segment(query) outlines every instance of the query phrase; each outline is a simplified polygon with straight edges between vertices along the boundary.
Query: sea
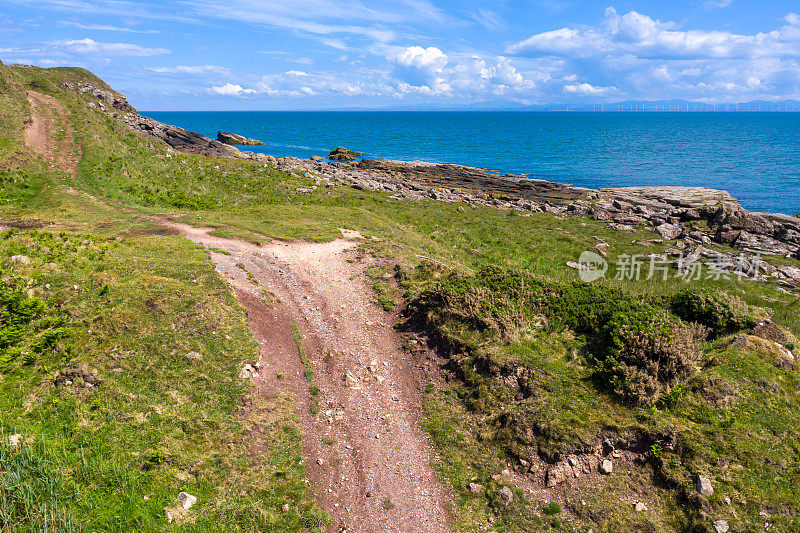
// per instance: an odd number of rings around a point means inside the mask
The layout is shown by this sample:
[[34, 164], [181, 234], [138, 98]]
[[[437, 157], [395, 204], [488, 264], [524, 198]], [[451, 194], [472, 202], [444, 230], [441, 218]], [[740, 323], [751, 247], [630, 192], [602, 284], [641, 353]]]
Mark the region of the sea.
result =
[[326, 156], [334, 147], [343, 146], [364, 153], [364, 157], [460, 164], [590, 188], [629, 186], [666, 185], [699, 186], [728, 190], [747, 210], [800, 214], [800, 113], [732, 112], [661, 113], [484, 111], [388, 112], [378, 111], [302, 112], [146, 112], [154, 119], [214, 137], [219, 129], [264, 141], [267, 145], [241, 148], [273, 155], [308, 158], [312, 155]]

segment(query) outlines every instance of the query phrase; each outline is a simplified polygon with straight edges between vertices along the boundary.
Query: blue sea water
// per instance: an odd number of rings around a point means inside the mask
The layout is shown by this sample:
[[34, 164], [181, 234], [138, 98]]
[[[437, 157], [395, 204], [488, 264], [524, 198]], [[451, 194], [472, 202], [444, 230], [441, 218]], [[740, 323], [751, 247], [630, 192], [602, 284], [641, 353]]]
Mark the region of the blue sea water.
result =
[[456, 163], [592, 188], [622, 186], [659, 185], [703, 186], [728, 190], [747, 210], [800, 214], [800, 113], [591, 113], [567, 112], [151, 112], [145, 114], [163, 122], [175, 124], [214, 138], [219, 129], [266, 141], [267, 146], [243, 148], [274, 155], [307, 158], [313, 155], [326, 156], [330, 150], [340, 145], [365, 153], [365, 157]]

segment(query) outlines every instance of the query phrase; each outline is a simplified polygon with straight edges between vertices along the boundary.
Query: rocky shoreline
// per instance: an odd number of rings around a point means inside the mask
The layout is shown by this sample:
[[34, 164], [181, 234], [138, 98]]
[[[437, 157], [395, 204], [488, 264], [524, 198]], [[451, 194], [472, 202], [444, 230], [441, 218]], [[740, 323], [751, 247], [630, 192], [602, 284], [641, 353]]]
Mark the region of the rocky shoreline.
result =
[[[84, 83], [61, 85], [80, 94], [90, 93], [100, 101], [87, 104], [115, 117], [120, 116], [131, 129], [159, 138], [176, 150], [209, 156], [255, 160], [313, 179], [318, 187], [350, 186], [357, 189], [391, 192], [391, 198], [402, 200], [433, 200], [532, 212], [545, 212], [586, 217], [607, 223], [610, 228], [620, 231], [634, 231], [636, 227], [649, 227], [662, 239], [681, 243], [699, 257], [720, 256], [704, 247], [714, 244], [730, 245], [749, 255], [779, 255], [800, 259], [800, 218], [782, 214], [748, 212], [726, 191], [697, 187], [633, 187], [590, 189], [514, 175], [501, 175], [487, 170], [452, 164], [437, 164], [418, 161], [397, 161], [384, 159], [338, 162], [314, 158], [306, 161], [293, 157], [276, 158], [265, 154], [243, 151], [188, 130], [164, 124], [139, 114], [127, 101], [123, 95]], [[775, 278], [779, 283], [796, 288], [800, 287], [800, 268], [789, 266], [773, 266], [762, 263], [765, 275]], [[723, 257], [721, 264], [736, 264], [735, 257]]]
[[[748, 212], [728, 192], [700, 187], [636, 187], [589, 189], [512, 175], [499, 175], [485, 170], [457, 165], [383, 160], [366, 160], [346, 164], [262, 156], [257, 158], [316, 180], [317, 186], [345, 185], [364, 190], [377, 190], [391, 192], [391, 198], [407, 200], [434, 200], [531, 212], [542, 212], [585, 217], [604, 222], [613, 230], [634, 232], [637, 227], [650, 227], [662, 241], [675, 241], [681, 248], [698, 256], [716, 260], [715, 266], [736, 268], [742, 258], [730, 254], [723, 256], [704, 247], [716, 244], [730, 245], [750, 256], [778, 255], [800, 259], [800, 218], [781, 214]], [[800, 287], [800, 268], [789, 266], [774, 267], [762, 261], [760, 273], [792, 287]]]

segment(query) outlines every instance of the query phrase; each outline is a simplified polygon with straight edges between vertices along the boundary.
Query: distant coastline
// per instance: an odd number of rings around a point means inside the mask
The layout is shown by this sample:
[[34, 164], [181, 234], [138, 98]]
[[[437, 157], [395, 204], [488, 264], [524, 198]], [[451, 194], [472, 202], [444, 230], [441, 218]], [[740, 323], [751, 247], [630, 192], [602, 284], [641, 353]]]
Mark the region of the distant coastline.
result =
[[[272, 110], [266, 112], [434, 112], [438, 111], [459, 112], [494, 112], [507, 111], [514, 112], [521, 111], [544, 112], [606, 112], [615, 113], [666, 112], [671, 113], [700, 112], [750, 113], [757, 112], [800, 112], [800, 100], [769, 101], [759, 100], [744, 102], [712, 103], [683, 100], [658, 100], [654, 101], [636, 100], [604, 103], [557, 103], [526, 105], [522, 104], [512, 105], [505, 103], [487, 103], [452, 106], [423, 106], [415, 105], [366, 108], [344, 107], [334, 107], [315, 109], [296, 109]], [[185, 113], [200, 112], [262, 112], [258, 110], [210, 110], [206, 111], [186, 110], [150, 110], [141, 112], [145, 114], [152, 113], [177, 112]]]

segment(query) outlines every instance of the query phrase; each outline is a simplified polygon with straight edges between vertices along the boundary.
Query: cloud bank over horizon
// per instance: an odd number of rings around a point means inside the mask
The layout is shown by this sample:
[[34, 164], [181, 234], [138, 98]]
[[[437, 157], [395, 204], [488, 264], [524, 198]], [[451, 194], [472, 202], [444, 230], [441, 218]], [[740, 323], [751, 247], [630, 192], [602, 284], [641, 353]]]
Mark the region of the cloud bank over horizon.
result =
[[800, 99], [800, 16], [794, 3], [777, 0], [766, 6], [751, 0], [698, 0], [679, 7], [644, 0], [624, 11], [604, 3], [549, 0], [526, 2], [514, 0], [491, 6], [476, 1], [382, 0], [299, 0], [290, 3], [274, 0], [241, 0], [232, 7], [222, 0], [182, 0], [174, 4], [119, 0], [8, 0], [0, 19], [0, 60], [46, 66], [73, 65], [87, 67], [130, 96], [133, 104], [144, 109], [315, 109], [357, 107], [496, 107], [550, 103], [608, 103], [613, 101], [683, 99], [714, 103], [766, 100]]

